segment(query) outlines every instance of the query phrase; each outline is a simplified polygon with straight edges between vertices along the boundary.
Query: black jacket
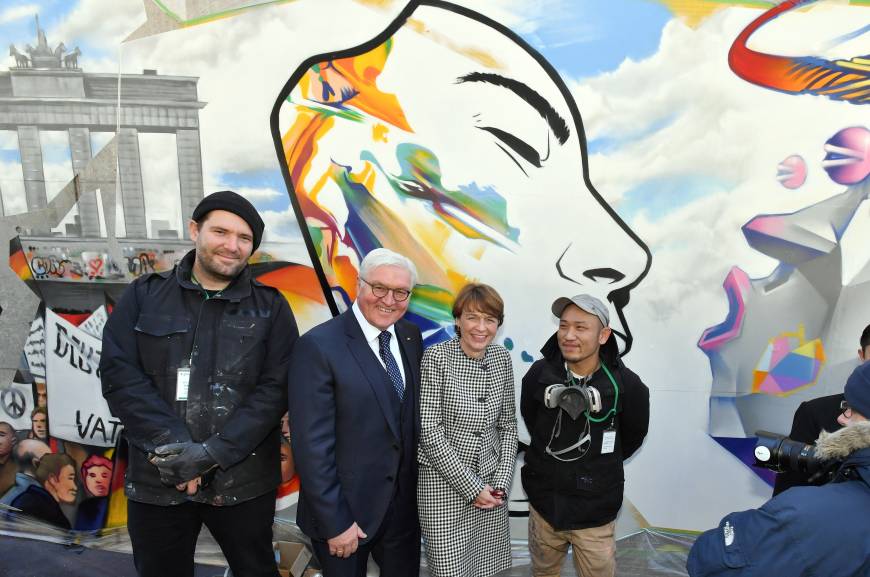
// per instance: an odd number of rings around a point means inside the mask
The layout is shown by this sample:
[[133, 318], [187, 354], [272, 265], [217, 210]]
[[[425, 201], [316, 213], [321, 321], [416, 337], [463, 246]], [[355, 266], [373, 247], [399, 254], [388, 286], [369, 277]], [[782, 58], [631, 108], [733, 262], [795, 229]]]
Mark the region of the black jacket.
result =
[[[292, 312], [280, 292], [251, 278], [249, 266], [222, 292], [208, 299], [203, 289], [189, 280], [195, 252], [191, 250], [172, 271], [141, 276], [127, 288], [109, 318], [104, 331], [100, 369], [104, 396], [113, 414], [121, 420], [130, 449], [125, 489], [129, 499], [152, 504], [169, 505], [191, 500], [217, 505], [229, 505], [263, 495], [280, 484], [280, 419], [286, 408], [286, 386], [289, 357], [299, 333]], [[147, 453], [161, 444], [190, 441], [203, 442], [220, 465], [209, 485], [192, 497], [162, 484], [156, 467], [147, 462]], [[176, 401], [177, 369], [191, 360], [192, 368], [187, 401]]]
[[[842, 428], [836, 419], [841, 413], [840, 406], [845, 397], [843, 393], [821, 397], [803, 402], [799, 406], [794, 415], [793, 422], [789, 437], [793, 440], [808, 444], [814, 444], [819, 437], [822, 431], [833, 432]], [[774, 496], [794, 486], [821, 485], [827, 481], [827, 477], [823, 475], [817, 480], [811, 484], [809, 480], [812, 475], [801, 471], [788, 471], [777, 474], [773, 494]]]
[[[531, 437], [522, 472], [522, 482], [532, 507], [557, 530], [570, 530], [601, 526], [615, 519], [622, 504], [624, 479], [623, 462], [640, 447], [647, 433], [649, 418], [649, 392], [638, 376], [626, 367], [617, 356], [613, 337], [601, 348], [600, 360], [610, 371], [618, 387], [618, 396], [604, 370], [598, 369], [586, 383], [601, 392], [603, 409], [591, 416], [599, 419], [615, 406], [616, 414], [602, 423], [590, 422], [590, 441], [587, 453], [576, 461], [562, 462], [544, 452], [549, 442], [554, 451], [570, 446], [580, 438], [587, 420], [582, 414], [576, 421], [563, 413], [559, 434], [550, 442], [560, 408], [550, 409], [544, 405], [544, 391], [548, 385], [567, 382], [565, 364], [557, 343], [556, 334], [541, 349], [544, 357], [533, 364], [522, 380], [520, 411]], [[617, 434], [613, 453], [601, 454], [603, 434], [612, 425]], [[561, 457], [574, 459], [580, 451], [573, 451]]]

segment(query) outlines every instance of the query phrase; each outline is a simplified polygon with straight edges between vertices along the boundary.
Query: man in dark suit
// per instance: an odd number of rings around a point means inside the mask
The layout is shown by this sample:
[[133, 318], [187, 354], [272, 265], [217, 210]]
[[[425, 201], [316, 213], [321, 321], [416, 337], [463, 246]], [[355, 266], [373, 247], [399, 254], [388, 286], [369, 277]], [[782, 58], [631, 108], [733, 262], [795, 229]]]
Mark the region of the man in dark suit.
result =
[[[788, 437], [794, 440], [809, 444], [815, 443], [822, 431], [833, 432], [839, 430], [841, 426], [838, 420], [843, 411], [841, 405], [845, 398], [843, 392], [802, 402], [794, 414], [793, 425]], [[774, 496], [792, 487], [824, 484], [828, 480], [824, 476], [812, 483], [809, 480], [811, 475], [800, 471], [787, 471], [777, 474], [773, 492]], [[862, 363], [870, 360], [870, 325], [867, 325], [861, 334], [858, 352], [858, 358]]]
[[420, 573], [420, 536], [416, 504], [416, 454], [419, 431], [419, 363], [423, 352], [420, 329], [403, 319], [416, 278], [416, 267], [405, 257], [383, 248], [371, 251], [360, 264], [357, 300], [350, 309], [304, 334], [296, 344], [289, 369], [289, 398], [291, 441], [301, 485], [296, 522], [310, 538], [326, 577], [364, 577], [369, 555], [378, 563], [382, 577], [413, 577]]

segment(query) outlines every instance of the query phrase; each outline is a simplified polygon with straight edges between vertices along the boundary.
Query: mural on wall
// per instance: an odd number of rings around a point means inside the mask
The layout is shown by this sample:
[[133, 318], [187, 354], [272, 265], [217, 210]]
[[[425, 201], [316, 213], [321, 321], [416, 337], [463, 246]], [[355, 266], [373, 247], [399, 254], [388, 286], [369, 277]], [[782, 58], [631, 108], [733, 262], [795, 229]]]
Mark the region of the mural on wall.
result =
[[631, 330], [622, 309], [650, 267], [649, 249], [602, 198], [590, 183], [585, 135], [577, 105], [558, 74], [544, 58], [510, 30], [479, 14], [449, 3], [412, 2], [382, 35], [351, 51], [308, 59], [292, 76], [281, 93], [272, 116], [273, 133], [304, 235], [336, 309], [343, 310], [355, 299], [358, 263], [373, 248], [386, 247], [406, 254], [417, 266], [421, 277], [409, 308], [409, 316], [422, 327], [427, 345], [453, 334], [452, 297], [464, 283], [481, 278], [499, 288], [506, 300], [506, 319], [501, 335], [515, 352], [520, 375], [544, 342], [542, 331], [527, 328], [545, 323], [541, 310], [521, 305], [531, 292], [544, 303], [566, 293], [590, 292], [610, 302], [619, 321], [614, 327], [624, 353], [631, 349]]
[[[622, 531], [647, 524], [694, 529], [712, 527], [726, 511], [757, 506], [770, 494], [766, 483], [742, 463], [756, 428], [787, 433], [794, 408], [808, 398], [838, 392], [854, 363], [858, 334], [870, 320], [866, 247], [870, 239], [867, 196], [870, 148], [867, 115], [866, 2], [775, 2], [686, 0], [590, 2], [335, 0], [173, 2], [97, 0], [63, 7], [49, 1], [38, 25], [23, 2], [0, 10], [0, 29], [12, 45], [0, 82], [0, 242], [10, 242], [9, 267], [0, 267], [0, 396], [0, 483], [14, 483], [15, 464], [8, 437], [29, 441], [28, 451], [70, 456], [31, 476], [49, 494], [70, 527], [93, 529], [124, 524], [123, 455], [111, 445], [122, 431], [101, 408], [92, 361], [99, 355], [98, 328], [126, 283], [145, 274], [169, 270], [189, 248], [182, 223], [207, 191], [233, 188], [253, 200], [268, 225], [263, 247], [251, 260], [260, 280], [283, 291], [304, 330], [340, 311], [354, 299], [358, 262], [372, 247], [385, 246], [410, 255], [422, 274], [409, 311], [430, 344], [451, 335], [451, 297], [463, 283], [474, 279], [494, 285], [506, 299], [506, 322], [497, 338], [511, 351], [519, 378], [556, 327], [547, 306], [557, 296], [591, 291], [611, 303], [624, 361], [650, 384], [653, 410], [650, 436], [628, 467]], [[288, 443], [283, 443], [278, 509], [292, 519], [298, 483]], [[521, 514], [522, 487], [516, 486], [511, 507]], [[69, 397], [63, 383], [79, 383], [81, 396]], [[681, 506], [673, 506], [673, 487], [681, 487]]]

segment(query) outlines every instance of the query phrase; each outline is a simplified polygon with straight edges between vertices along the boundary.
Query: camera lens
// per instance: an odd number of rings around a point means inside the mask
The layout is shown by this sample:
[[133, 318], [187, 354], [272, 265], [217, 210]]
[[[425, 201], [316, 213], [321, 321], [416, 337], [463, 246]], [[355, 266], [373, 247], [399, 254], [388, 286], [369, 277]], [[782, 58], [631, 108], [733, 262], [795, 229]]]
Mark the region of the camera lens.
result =
[[816, 456], [814, 446], [793, 440], [781, 435], [764, 431], [755, 431], [758, 439], [754, 452], [757, 466], [773, 470], [777, 472], [796, 471], [812, 474], [820, 470], [823, 464]]

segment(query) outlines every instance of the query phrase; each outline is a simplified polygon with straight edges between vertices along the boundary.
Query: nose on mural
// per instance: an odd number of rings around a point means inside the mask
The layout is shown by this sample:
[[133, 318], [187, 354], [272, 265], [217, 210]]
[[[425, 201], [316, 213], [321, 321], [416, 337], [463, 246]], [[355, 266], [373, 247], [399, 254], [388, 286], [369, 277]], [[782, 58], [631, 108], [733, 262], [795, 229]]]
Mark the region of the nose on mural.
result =
[[625, 302], [614, 302], [614, 296], [619, 295], [620, 301], [627, 301], [628, 289], [646, 274], [650, 258], [647, 247], [622, 223], [608, 218], [603, 230], [599, 227], [585, 237], [581, 234], [564, 246], [556, 261], [556, 266], [559, 276], [573, 284], [580, 290], [602, 296], [608, 296], [617, 306], [624, 306]]

